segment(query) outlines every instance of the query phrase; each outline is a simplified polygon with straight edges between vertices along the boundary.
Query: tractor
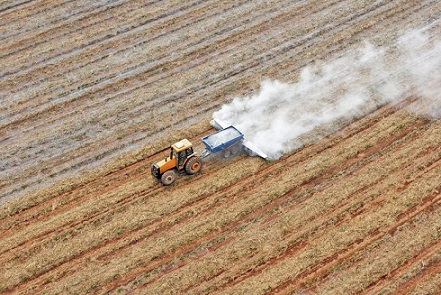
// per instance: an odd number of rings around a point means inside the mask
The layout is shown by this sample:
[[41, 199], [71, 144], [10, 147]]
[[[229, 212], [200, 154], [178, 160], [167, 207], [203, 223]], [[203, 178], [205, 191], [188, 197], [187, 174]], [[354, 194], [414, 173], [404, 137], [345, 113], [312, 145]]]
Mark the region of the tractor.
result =
[[186, 173], [190, 175], [196, 174], [201, 170], [202, 166], [202, 161], [200, 157], [195, 153], [193, 149], [192, 144], [189, 140], [184, 139], [170, 146], [170, 155], [165, 157], [164, 159], [152, 165], [151, 170], [152, 174], [157, 178], [160, 179], [163, 185], [168, 186], [174, 183], [178, 174]]
[[202, 142], [206, 147], [199, 156], [194, 152], [192, 144], [189, 140], [184, 139], [172, 145], [170, 149], [170, 155], [164, 159], [152, 165], [151, 170], [152, 175], [161, 180], [162, 184], [167, 186], [173, 184], [176, 179], [176, 175], [186, 173], [192, 175], [198, 173], [202, 167], [202, 158], [205, 158], [212, 154], [222, 155], [223, 159], [238, 153], [239, 151], [243, 150], [251, 156], [259, 156], [266, 160], [268, 157], [265, 153], [252, 143], [244, 138], [244, 134], [235, 127], [224, 122], [218, 119], [214, 119], [211, 123], [218, 131], [202, 138]]

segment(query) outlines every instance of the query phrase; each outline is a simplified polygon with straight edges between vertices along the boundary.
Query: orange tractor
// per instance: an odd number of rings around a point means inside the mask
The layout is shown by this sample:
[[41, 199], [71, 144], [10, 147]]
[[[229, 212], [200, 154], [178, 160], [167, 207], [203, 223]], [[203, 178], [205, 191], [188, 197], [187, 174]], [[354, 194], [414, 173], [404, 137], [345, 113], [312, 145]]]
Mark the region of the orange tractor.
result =
[[173, 184], [177, 177], [177, 173], [181, 173], [185, 172], [191, 175], [199, 172], [202, 166], [202, 161], [200, 157], [195, 154], [191, 143], [188, 139], [184, 139], [172, 145], [170, 149], [170, 155], [166, 157], [162, 160], [152, 165], [151, 170], [152, 174], [157, 178], [161, 180], [164, 185], [169, 185]]

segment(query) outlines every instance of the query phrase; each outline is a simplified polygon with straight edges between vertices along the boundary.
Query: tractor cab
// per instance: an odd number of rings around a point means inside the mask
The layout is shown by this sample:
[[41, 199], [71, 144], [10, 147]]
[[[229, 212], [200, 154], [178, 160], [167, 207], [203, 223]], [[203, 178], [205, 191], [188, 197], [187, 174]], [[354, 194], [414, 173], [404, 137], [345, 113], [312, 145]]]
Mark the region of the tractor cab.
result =
[[153, 175], [158, 178], [162, 181], [164, 185], [168, 185], [172, 184], [175, 180], [176, 172], [186, 172], [189, 174], [193, 174], [197, 173], [201, 169], [202, 163], [199, 157], [195, 154], [193, 149], [192, 144], [189, 140], [184, 139], [170, 146], [170, 154], [160, 161], [152, 165], [152, 169], [151, 170]]
[[188, 139], [184, 139], [176, 143], [171, 146], [170, 155], [169, 159], [176, 159], [177, 163], [176, 168], [177, 166], [179, 170], [182, 170], [187, 159], [188, 158], [194, 154], [193, 148], [191, 143]]

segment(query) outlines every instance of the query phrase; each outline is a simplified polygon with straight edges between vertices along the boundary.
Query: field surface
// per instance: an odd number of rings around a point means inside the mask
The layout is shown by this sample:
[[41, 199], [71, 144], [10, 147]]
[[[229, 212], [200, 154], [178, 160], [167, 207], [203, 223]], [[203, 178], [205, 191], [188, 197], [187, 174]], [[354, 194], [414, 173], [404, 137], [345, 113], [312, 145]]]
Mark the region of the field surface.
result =
[[[202, 152], [201, 138], [214, 131], [209, 124], [212, 113], [234, 97], [257, 92], [263, 76], [295, 83], [302, 67], [338, 55], [367, 39], [376, 45], [387, 46], [407, 30], [426, 26], [441, 18], [441, 1], [363, 1], [336, 0], [314, 1], [176, 1], [100, 0], [96, 1], [38, 0], [1, 1], [0, 11], [0, 293], [37, 294], [90, 294], [95, 293], [132, 294], [437, 294], [441, 293], [441, 121], [418, 116], [405, 109], [419, 99], [412, 94], [395, 104], [385, 104], [322, 139], [306, 145], [274, 162], [243, 155], [228, 159], [208, 158], [200, 175], [181, 177], [172, 187], [163, 187], [150, 174], [150, 165], [165, 156], [167, 145], [186, 136]], [[440, 37], [440, 24], [432, 30]]]

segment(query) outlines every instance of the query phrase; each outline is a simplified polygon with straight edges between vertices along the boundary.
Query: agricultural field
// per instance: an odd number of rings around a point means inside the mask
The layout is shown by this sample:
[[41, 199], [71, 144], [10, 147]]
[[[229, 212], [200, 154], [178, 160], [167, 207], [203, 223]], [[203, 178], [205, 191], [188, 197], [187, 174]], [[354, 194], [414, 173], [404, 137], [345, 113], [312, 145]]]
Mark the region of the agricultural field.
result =
[[169, 144], [186, 137], [202, 152], [201, 138], [215, 131], [209, 124], [212, 114], [235, 97], [257, 93], [264, 77], [295, 84], [303, 68], [318, 62], [325, 62], [368, 40], [376, 46], [390, 46], [407, 30], [429, 26], [433, 38], [441, 36], [441, 1], [370, 1], [364, 0], [250, 1], [27, 0], [1, 1], [0, 11], [0, 294], [127, 294], [441, 294], [441, 120], [411, 111], [421, 98], [417, 92], [404, 95], [398, 101], [383, 103], [373, 111], [339, 125], [335, 130], [283, 155], [280, 159], [269, 161], [243, 154], [225, 160], [214, 157], [206, 158], [202, 172], [194, 176], [181, 175], [173, 186], [163, 187], [150, 173], [150, 165], [166, 156]]

